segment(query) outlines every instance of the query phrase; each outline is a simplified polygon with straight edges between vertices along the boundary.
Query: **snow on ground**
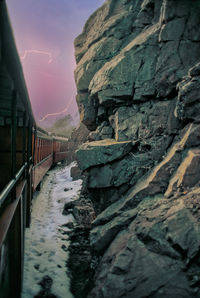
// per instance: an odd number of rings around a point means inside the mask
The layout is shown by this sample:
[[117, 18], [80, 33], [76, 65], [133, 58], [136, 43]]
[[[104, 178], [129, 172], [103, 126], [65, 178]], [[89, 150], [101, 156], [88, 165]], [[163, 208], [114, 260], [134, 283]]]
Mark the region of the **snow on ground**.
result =
[[69, 244], [67, 235], [65, 232], [69, 230], [67, 227], [62, 227], [63, 224], [74, 221], [73, 215], [62, 215], [63, 208], [66, 201], [67, 202], [76, 199], [80, 192], [82, 180], [72, 181], [70, 174], [70, 168], [76, 164], [73, 163], [69, 166], [58, 166], [54, 169], [49, 171], [43, 180], [41, 190], [35, 194], [33, 201], [31, 227], [26, 230], [25, 251], [24, 280], [22, 295], [22, 298], [32, 298], [40, 292], [42, 288], [38, 283], [47, 275], [53, 280], [51, 291], [52, 294], [59, 298], [72, 298], [73, 296], [69, 289], [69, 279], [66, 273], [66, 262], [68, 255], [67, 248]]

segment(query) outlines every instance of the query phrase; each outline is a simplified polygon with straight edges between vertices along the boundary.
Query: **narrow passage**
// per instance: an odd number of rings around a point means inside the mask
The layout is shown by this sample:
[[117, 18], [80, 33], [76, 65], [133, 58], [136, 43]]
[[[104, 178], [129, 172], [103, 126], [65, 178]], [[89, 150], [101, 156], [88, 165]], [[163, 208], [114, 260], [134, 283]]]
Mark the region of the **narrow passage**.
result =
[[69, 286], [69, 279], [66, 273], [67, 272], [66, 263], [68, 255], [67, 248], [69, 244], [67, 232], [70, 229], [64, 225], [75, 220], [72, 215], [62, 215], [63, 208], [65, 203], [75, 199], [79, 194], [82, 182], [81, 180], [73, 181], [70, 175], [70, 168], [75, 165], [73, 163], [69, 166], [58, 165], [55, 169], [49, 171], [43, 181], [41, 190], [34, 195], [32, 211], [31, 227], [26, 230], [25, 249], [24, 282], [23, 287], [22, 298], [29, 298], [45, 296], [63, 298], [71, 298], [74, 296], [70, 293]]

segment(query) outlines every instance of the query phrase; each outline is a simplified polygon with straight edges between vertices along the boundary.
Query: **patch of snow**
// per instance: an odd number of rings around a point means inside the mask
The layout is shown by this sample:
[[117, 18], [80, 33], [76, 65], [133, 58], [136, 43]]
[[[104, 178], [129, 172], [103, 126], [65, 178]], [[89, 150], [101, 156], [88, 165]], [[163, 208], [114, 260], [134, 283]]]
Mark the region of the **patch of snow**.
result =
[[24, 280], [23, 285], [22, 298], [31, 298], [38, 294], [42, 288], [38, 283], [47, 275], [54, 280], [50, 292], [59, 298], [74, 298], [69, 289], [69, 278], [66, 273], [67, 272], [66, 263], [68, 256], [67, 248], [69, 244], [67, 232], [70, 229], [63, 225], [69, 222], [74, 222], [73, 215], [62, 215], [63, 208], [65, 203], [77, 198], [80, 192], [82, 180], [71, 181], [70, 172], [71, 166], [75, 166], [75, 162], [66, 167], [58, 166], [54, 169], [49, 171], [43, 180], [40, 192], [35, 193], [33, 201], [31, 220], [31, 225], [29, 229], [26, 229], [24, 271]]

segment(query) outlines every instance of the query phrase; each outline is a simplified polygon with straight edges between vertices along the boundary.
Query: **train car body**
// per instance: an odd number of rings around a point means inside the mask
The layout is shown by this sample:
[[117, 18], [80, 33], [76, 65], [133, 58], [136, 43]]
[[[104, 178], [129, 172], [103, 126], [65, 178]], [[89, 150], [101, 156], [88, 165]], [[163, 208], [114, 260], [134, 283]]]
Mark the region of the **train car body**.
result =
[[16, 48], [8, 15], [6, 5], [4, 0], [0, 0], [0, 102], [0, 297], [3, 298], [13, 297], [17, 298], [21, 296], [21, 292], [23, 276], [24, 242], [25, 230], [30, 224], [30, 217], [31, 203], [33, 192], [49, 168], [57, 162], [63, 160], [66, 155], [65, 149], [67, 143], [67, 139], [52, 137], [48, 133], [37, 127], [34, 118], [32, 111], [19, 57]]
[[33, 143], [32, 147], [33, 157], [33, 168], [32, 173], [33, 171], [32, 177], [33, 175], [33, 191], [35, 191], [38, 185], [39, 184], [46, 173], [50, 168], [59, 162], [65, 160], [67, 157], [67, 146], [68, 140], [69, 139], [60, 137], [52, 136], [49, 133], [38, 127], [37, 128], [36, 133], [33, 137]]
[[66, 159], [68, 156], [68, 140], [67, 138], [59, 137], [55, 137], [54, 135], [53, 140], [53, 153], [54, 151], [53, 158], [53, 164], [55, 164], [61, 161]]
[[32, 173], [33, 179], [33, 191], [35, 191], [38, 185], [41, 181], [45, 174], [50, 168], [53, 164], [53, 139], [46, 134], [42, 132], [38, 129], [36, 135], [33, 135], [33, 153], [34, 157], [33, 164], [33, 169]]

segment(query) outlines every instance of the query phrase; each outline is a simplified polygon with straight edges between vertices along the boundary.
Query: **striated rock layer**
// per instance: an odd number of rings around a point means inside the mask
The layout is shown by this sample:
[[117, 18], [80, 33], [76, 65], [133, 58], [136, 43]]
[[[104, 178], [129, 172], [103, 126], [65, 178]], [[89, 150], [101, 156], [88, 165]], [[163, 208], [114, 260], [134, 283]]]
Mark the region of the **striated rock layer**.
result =
[[77, 64], [75, 78], [78, 92], [77, 99], [82, 121], [90, 131], [88, 139], [92, 143], [85, 143], [77, 150], [77, 160], [86, 177], [84, 192], [92, 199], [97, 216], [93, 223], [90, 233], [90, 243], [96, 263], [93, 288], [86, 296], [91, 298], [174, 297], [200, 297], [200, 188], [200, 21], [200, 0], [109, 0], [88, 19], [81, 35], [75, 39], [75, 52]]

